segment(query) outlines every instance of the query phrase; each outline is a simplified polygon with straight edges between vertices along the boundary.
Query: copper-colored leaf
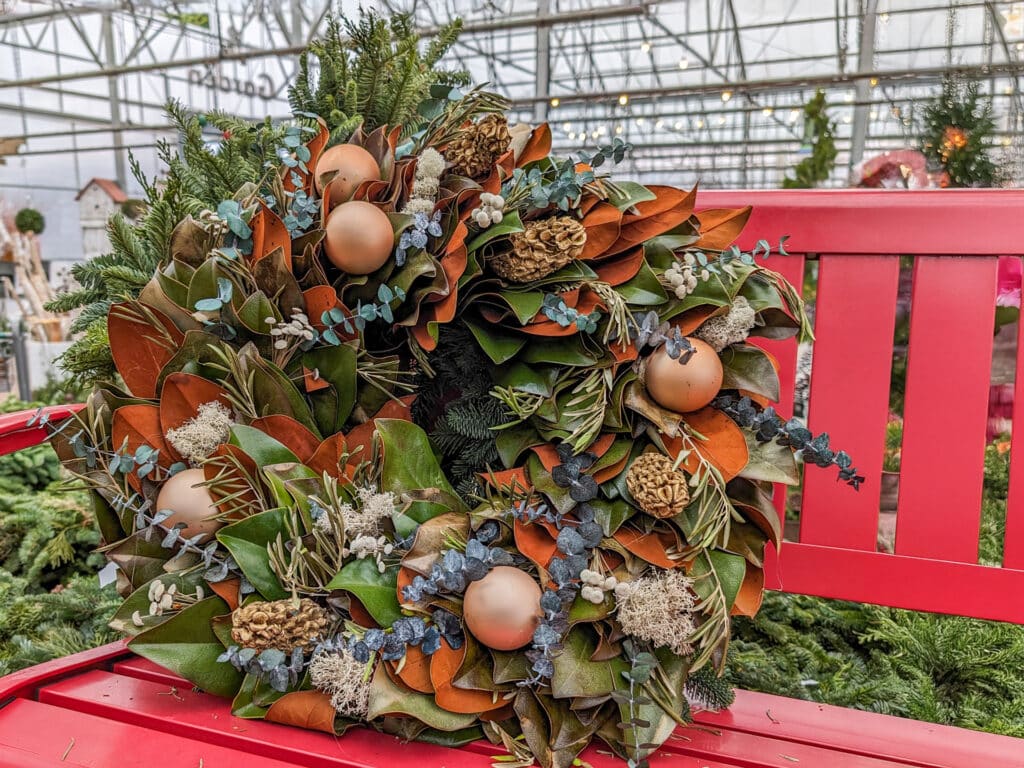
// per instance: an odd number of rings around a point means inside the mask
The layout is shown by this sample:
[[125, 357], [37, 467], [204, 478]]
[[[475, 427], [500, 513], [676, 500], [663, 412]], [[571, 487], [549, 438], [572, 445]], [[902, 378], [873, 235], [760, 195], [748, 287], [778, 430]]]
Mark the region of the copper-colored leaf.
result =
[[267, 721], [335, 734], [334, 723], [336, 713], [332, 705], [330, 696], [318, 690], [296, 691], [287, 693], [272, 704], [265, 715]]
[[159, 311], [138, 302], [126, 302], [112, 305], [108, 313], [108, 336], [113, 360], [131, 394], [139, 398], [154, 399], [157, 395], [157, 382], [162, 369], [180, 348], [185, 337], [170, 320]]
[[[682, 417], [686, 424], [706, 439], [695, 438], [694, 443], [698, 452], [721, 472], [727, 482], [740, 473], [746, 465], [749, 457], [747, 445], [742, 431], [733, 420], [720, 411], [709, 406], [694, 412], [683, 414]], [[665, 444], [671, 456], [677, 456], [682, 446], [681, 438], [665, 438]], [[691, 474], [699, 470], [699, 458], [691, 454], [680, 466]]]
[[282, 249], [286, 266], [291, 270], [291, 237], [281, 218], [261, 201], [259, 207], [250, 222], [253, 244], [252, 261], [257, 262], [278, 248]]
[[150, 404], [133, 404], [119, 407], [114, 411], [111, 428], [112, 445], [114, 449], [120, 451], [123, 445], [125, 453], [132, 454], [142, 445], [159, 450], [160, 465], [168, 466], [180, 457], [171, 452], [165, 440], [158, 407]]
[[679, 328], [681, 333], [685, 336], [691, 334], [708, 319], [720, 311], [721, 308], [712, 306], [704, 306], [695, 308], [684, 313], [671, 321], [672, 325]]
[[[423, 693], [434, 693], [435, 691], [430, 675], [431, 657], [426, 654], [417, 646], [407, 646], [404, 661], [396, 674], [403, 683], [413, 690]], [[396, 670], [400, 662], [388, 662], [392, 670]]]
[[725, 250], [735, 241], [748, 221], [752, 208], [748, 206], [740, 209], [712, 209], [701, 211], [697, 214], [700, 224], [700, 239], [694, 244], [693, 248], [716, 251]]
[[644, 263], [644, 251], [642, 246], [638, 246], [605, 262], [592, 265], [601, 281], [605, 282], [612, 286], [617, 286], [627, 282], [638, 274]]
[[732, 615], [754, 616], [758, 611], [763, 599], [765, 578], [763, 569], [755, 566], [747, 561], [745, 576], [731, 610]]
[[321, 442], [308, 461], [304, 462], [308, 467], [320, 474], [325, 472], [336, 479], [344, 477], [351, 477], [355, 470], [355, 466], [348, 464], [342, 469], [340, 463], [347, 450], [347, 439], [342, 433], [336, 433]]
[[380, 626], [359, 599], [353, 595], [349, 594], [349, 613], [353, 622], [361, 627], [368, 628], [379, 628]]
[[172, 429], [176, 429], [197, 416], [199, 406], [207, 403], [218, 402], [230, 410], [230, 402], [225, 391], [220, 385], [196, 375], [182, 372], [176, 372], [166, 377], [160, 392], [160, 422], [165, 434]]
[[212, 591], [226, 602], [230, 610], [233, 611], [239, 606], [240, 586], [240, 579], [236, 577], [221, 581], [208, 583]]
[[540, 568], [546, 571], [557, 550], [556, 538], [558, 532], [542, 521], [537, 521], [530, 523], [524, 523], [517, 518], [513, 522], [514, 538], [518, 551]]
[[376, 419], [390, 418], [411, 421], [411, 405], [416, 396], [410, 395], [401, 398], [397, 401], [389, 399], [374, 416], [373, 418], [353, 428], [347, 435], [347, 444], [352, 452], [351, 462], [355, 463], [369, 459], [369, 451], [372, 444], [373, 434], [376, 428], [375, 423]]
[[506, 702], [498, 695], [492, 691], [472, 690], [454, 687], [453, 682], [465, 657], [466, 645], [457, 650], [453, 650], [446, 641], [442, 640], [440, 649], [432, 655], [430, 665], [430, 679], [435, 691], [435, 700], [438, 706], [450, 712], [471, 714], [494, 710], [504, 706]]
[[624, 215], [618, 241], [606, 251], [609, 255], [619, 253], [665, 233], [684, 223], [692, 215], [695, 198], [695, 189], [688, 193], [672, 187], [662, 186], [648, 186], [649, 190], [655, 193], [655, 199], [636, 203], [635, 208], [637, 213]]
[[517, 467], [498, 472], [486, 473], [478, 473], [478, 476], [485, 482], [498, 489], [514, 489], [521, 492], [530, 488], [529, 480], [526, 472], [525, 467]]
[[304, 464], [313, 457], [321, 443], [320, 439], [306, 427], [291, 417], [283, 414], [274, 414], [253, 420], [249, 425], [264, 432], [288, 448]]
[[586, 230], [586, 242], [580, 259], [585, 261], [599, 256], [616, 242], [619, 236], [621, 226], [622, 214], [615, 206], [605, 202], [601, 202], [591, 209], [584, 217], [581, 222]]
[[613, 538], [629, 552], [647, 562], [663, 568], [676, 568], [680, 562], [668, 558], [667, 549], [677, 547], [678, 543], [669, 531], [660, 530], [650, 533], [644, 533], [628, 527], [621, 527], [613, 534]]
[[[548, 443], [531, 447], [531, 449], [540, 460], [546, 471], [551, 472], [554, 467], [562, 463], [556, 448], [553, 444]], [[599, 458], [605, 454], [614, 442], [615, 434], [607, 433], [600, 436], [589, 446], [585, 450]]]
[[516, 163], [517, 167], [522, 167], [529, 163], [546, 158], [551, 153], [552, 137], [548, 123], [543, 123], [534, 129]]

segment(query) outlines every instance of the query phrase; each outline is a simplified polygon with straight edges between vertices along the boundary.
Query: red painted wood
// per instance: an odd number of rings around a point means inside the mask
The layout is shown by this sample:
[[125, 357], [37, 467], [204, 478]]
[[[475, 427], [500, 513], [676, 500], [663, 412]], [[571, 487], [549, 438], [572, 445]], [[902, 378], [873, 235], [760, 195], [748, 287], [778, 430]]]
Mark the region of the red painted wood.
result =
[[943, 768], [954, 766], [985, 766], [989, 768], [1020, 768], [1024, 754], [1024, 740], [956, 728], [748, 691], [737, 691], [734, 704], [721, 712], [695, 712], [695, 723], [719, 729], [736, 730], [831, 749], [856, 755], [872, 756], [910, 765]]
[[0, 415], [0, 455], [11, 453], [43, 442], [50, 436], [46, 426], [40, 422], [44, 417], [51, 422], [58, 422], [79, 411], [85, 406], [78, 404], [48, 407]]
[[809, 191], [765, 190], [701, 191], [698, 195], [699, 208], [736, 208], [753, 205], [753, 212], [738, 245], [749, 250], [760, 237], [776, 244], [781, 236], [788, 235], [787, 250], [805, 253], [852, 254], [946, 254], [989, 255], [1020, 254], [1024, 243], [1024, 190], [819, 190]]
[[51, 682], [64, 676], [85, 670], [106, 667], [114, 660], [127, 655], [126, 642], [120, 641], [33, 666], [0, 678], [0, 702], [10, 697], [27, 696], [38, 686], [46, 682]]
[[26, 752], [39, 765], [79, 766], [93, 768], [206, 768], [289, 768], [292, 763], [256, 754], [242, 754], [233, 749], [193, 740], [156, 724], [154, 728], [139, 727], [20, 698], [3, 709], [0, 719], [0, 768], [23, 768], [22, 758]]
[[111, 671], [123, 676], [146, 680], [168, 686], [182, 686], [191, 687], [191, 683], [177, 674], [166, 669], [145, 658], [133, 655], [128, 655], [121, 660], [114, 663], [111, 667]]
[[957, 259], [926, 256], [916, 259], [911, 307], [900, 482], [895, 549], [897, 554], [969, 562], [977, 562], [992, 343], [997, 260], [993, 258]]
[[820, 257], [812, 374], [811, 378], [809, 426], [814, 433], [829, 432], [833, 449], [845, 449], [855, 460], [857, 468], [867, 480], [858, 493], [836, 480], [836, 470], [811, 468], [805, 472], [800, 521], [800, 542], [872, 551], [876, 549], [882, 465], [888, 409], [899, 260], [893, 257], [824, 255]]
[[1016, 375], [1014, 391], [1013, 419], [1015, 427], [1019, 421], [1022, 427], [1014, 429], [1011, 441], [1011, 451], [1010, 476], [1004, 544], [1004, 567], [1009, 568], [1024, 569], [1024, 321], [1018, 324]]
[[1024, 571], [947, 561], [786, 542], [779, 557], [769, 546], [765, 562], [766, 585], [767, 589], [931, 612], [966, 616], [1024, 624]]

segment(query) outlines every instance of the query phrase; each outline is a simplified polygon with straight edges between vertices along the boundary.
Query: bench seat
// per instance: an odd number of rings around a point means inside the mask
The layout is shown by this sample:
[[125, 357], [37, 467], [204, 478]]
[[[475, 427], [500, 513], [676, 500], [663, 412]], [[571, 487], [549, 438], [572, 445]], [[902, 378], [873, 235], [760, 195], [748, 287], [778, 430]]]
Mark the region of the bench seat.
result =
[[[0, 694], [0, 768], [154, 768], [384, 768], [415, 763], [418, 768], [487, 768], [501, 751], [484, 741], [456, 749], [420, 743], [408, 743], [365, 729], [354, 729], [341, 737], [231, 716], [229, 702], [194, 690], [188, 682], [116, 643], [37, 666], [2, 679]], [[1010, 738], [740, 690], [733, 706], [727, 711], [697, 713], [695, 726], [678, 730], [651, 760], [652, 768], [891, 768], [914, 766], [933, 768], [1024, 768], [1024, 740]], [[596, 743], [581, 756], [594, 768], [621, 768], [622, 763]]]

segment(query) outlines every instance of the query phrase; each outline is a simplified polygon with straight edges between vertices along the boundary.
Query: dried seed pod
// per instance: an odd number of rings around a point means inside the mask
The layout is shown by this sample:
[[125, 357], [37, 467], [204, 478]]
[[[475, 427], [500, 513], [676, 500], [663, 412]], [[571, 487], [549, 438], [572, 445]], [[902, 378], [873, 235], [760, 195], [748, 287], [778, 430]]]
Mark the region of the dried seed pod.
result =
[[454, 173], [471, 178], [476, 178], [489, 174], [498, 158], [508, 150], [511, 140], [506, 117], [498, 114], [489, 114], [476, 123], [467, 125], [459, 136], [446, 147], [444, 156], [452, 164]]
[[287, 652], [297, 647], [311, 648], [317, 639], [323, 636], [330, 623], [330, 619], [325, 609], [312, 600], [304, 598], [297, 602], [289, 599], [265, 602], [256, 602], [237, 608], [232, 615], [232, 638], [239, 646], [260, 651], [272, 648]]
[[640, 455], [631, 465], [626, 477], [627, 488], [642, 510], [652, 516], [661, 518], [674, 516], [682, 512], [690, 498], [686, 478], [682, 473], [674, 468], [672, 460], [660, 453], [648, 452]]
[[490, 265], [498, 275], [512, 282], [523, 283], [540, 279], [555, 272], [581, 256], [586, 242], [586, 230], [580, 222], [571, 216], [557, 216], [550, 218], [527, 222], [524, 231], [511, 235], [512, 249], [491, 259]]

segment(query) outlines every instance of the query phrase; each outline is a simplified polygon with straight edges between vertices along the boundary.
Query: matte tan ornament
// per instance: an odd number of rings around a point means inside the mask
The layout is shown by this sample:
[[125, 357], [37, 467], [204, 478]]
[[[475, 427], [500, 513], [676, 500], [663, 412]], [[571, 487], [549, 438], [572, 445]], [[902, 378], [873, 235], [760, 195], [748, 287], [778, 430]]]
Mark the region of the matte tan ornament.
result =
[[490, 266], [498, 275], [511, 282], [524, 283], [543, 278], [557, 271], [582, 255], [586, 241], [586, 230], [580, 222], [571, 216], [558, 216], [550, 218], [526, 222], [524, 231], [510, 235], [512, 250], [497, 255], [489, 261]]
[[[325, 188], [329, 188], [330, 198], [332, 205], [338, 205], [350, 199], [355, 191], [362, 182], [373, 179], [380, 179], [380, 168], [374, 157], [364, 148], [351, 144], [342, 144], [327, 149], [320, 157], [316, 165], [314, 181], [317, 192], [322, 195]], [[326, 186], [322, 181], [322, 176], [335, 171], [335, 175]]]
[[690, 499], [689, 491], [685, 475], [674, 468], [673, 461], [662, 453], [648, 452], [640, 455], [632, 463], [626, 477], [626, 482], [629, 492], [643, 511], [655, 517], [663, 518], [676, 516], [683, 511]]
[[211, 518], [219, 513], [208, 488], [204, 485], [205, 477], [202, 469], [194, 468], [184, 470], [174, 475], [165, 482], [157, 496], [156, 511], [171, 510], [172, 514], [161, 523], [169, 529], [179, 523], [186, 523], [185, 527], [180, 534], [187, 539], [202, 533], [206, 540], [223, 525], [222, 521]]
[[699, 410], [709, 404], [721, 389], [723, 378], [723, 367], [719, 356], [710, 345], [695, 337], [686, 337], [696, 351], [685, 364], [669, 356], [664, 344], [648, 358], [645, 371], [645, 385], [648, 393], [660, 406], [678, 413], [685, 413]]
[[465, 592], [463, 608], [463, 615], [467, 628], [482, 644], [496, 650], [511, 651], [529, 644], [543, 614], [540, 606], [541, 590], [536, 581], [527, 573], [511, 566], [499, 566], [494, 568], [482, 579], [472, 582]]
[[338, 268], [350, 275], [364, 275], [372, 273], [384, 265], [391, 256], [394, 246], [394, 231], [388, 216], [373, 204], [363, 201], [350, 201], [337, 206], [328, 216], [325, 228], [324, 250], [328, 260]]
[[327, 611], [312, 600], [304, 598], [296, 602], [291, 599], [250, 603], [235, 610], [232, 614], [232, 638], [239, 646], [259, 650], [275, 649], [288, 652], [297, 647], [310, 648], [316, 640], [322, 637], [330, 622]]

